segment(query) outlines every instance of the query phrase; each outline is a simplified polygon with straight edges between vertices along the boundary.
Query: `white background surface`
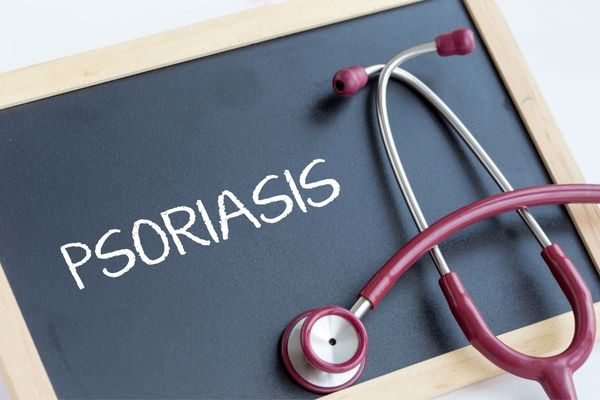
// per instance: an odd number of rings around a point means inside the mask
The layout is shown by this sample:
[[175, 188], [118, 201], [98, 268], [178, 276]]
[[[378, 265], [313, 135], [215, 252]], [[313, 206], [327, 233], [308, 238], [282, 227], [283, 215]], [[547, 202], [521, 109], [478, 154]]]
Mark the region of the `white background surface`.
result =
[[[587, 181], [600, 183], [600, 159], [597, 155], [600, 148], [598, 123], [600, 83], [600, 25], [597, 21], [600, 11], [600, 2], [593, 0], [497, 0], [530, 67]], [[155, 33], [264, 4], [273, 3], [278, 0], [230, 0], [208, 1], [180, 0], [163, 1], [139, 0], [120, 1], [58, 0], [51, 1], [37, 0], [0, 0], [0, 72], [10, 70]], [[504, 399], [508, 398], [545, 399], [544, 394], [537, 384], [506, 375], [502, 375], [447, 395], [442, 399]], [[596, 375], [600, 368], [600, 346], [596, 346], [591, 358], [575, 377], [580, 399], [600, 398], [600, 384]], [[0, 398], [8, 398], [5, 387], [0, 381]]]

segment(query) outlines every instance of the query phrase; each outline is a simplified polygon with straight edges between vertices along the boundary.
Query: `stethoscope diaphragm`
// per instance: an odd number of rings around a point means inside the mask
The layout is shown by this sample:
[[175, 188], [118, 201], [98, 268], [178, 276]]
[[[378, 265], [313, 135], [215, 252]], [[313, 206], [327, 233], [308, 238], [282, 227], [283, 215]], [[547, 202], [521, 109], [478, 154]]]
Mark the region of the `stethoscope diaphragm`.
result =
[[299, 384], [307, 389], [317, 393], [329, 393], [352, 385], [360, 376], [364, 368], [367, 352], [367, 336], [365, 328], [359, 318], [346, 309], [336, 306], [328, 306], [304, 312], [292, 319], [284, 331], [280, 348], [284, 365], [288, 372]]

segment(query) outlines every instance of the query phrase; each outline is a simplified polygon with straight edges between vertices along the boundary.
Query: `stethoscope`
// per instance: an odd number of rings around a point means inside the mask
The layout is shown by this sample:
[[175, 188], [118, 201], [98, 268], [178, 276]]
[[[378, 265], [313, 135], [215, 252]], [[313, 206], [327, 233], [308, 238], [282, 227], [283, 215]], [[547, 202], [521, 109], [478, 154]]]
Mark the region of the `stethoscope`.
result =
[[[538, 381], [550, 398], [576, 398], [572, 375], [585, 361], [592, 350], [595, 333], [595, 316], [590, 292], [574, 266], [557, 244], [553, 244], [526, 207], [556, 204], [600, 202], [600, 185], [547, 185], [515, 190], [480, 144], [448, 106], [426, 85], [410, 73], [399, 68], [403, 62], [424, 54], [435, 52], [442, 56], [469, 54], [474, 48], [474, 34], [468, 29], [459, 30], [438, 36], [435, 41], [409, 48], [396, 55], [387, 64], [365, 67], [355, 66], [338, 71], [333, 78], [334, 92], [348, 97], [366, 85], [370, 77], [379, 73], [376, 108], [381, 136], [396, 179], [413, 218], [420, 232], [386, 262], [359, 293], [359, 298], [349, 310], [338, 306], [328, 306], [303, 312], [290, 321], [282, 336], [280, 350], [285, 367], [294, 380], [304, 388], [320, 394], [333, 392], [350, 386], [359, 378], [365, 366], [367, 354], [367, 334], [361, 319], [370, 308], [375, 308], [404, 272], [425, 254], [429, 252], [441, 276], [439, 282], [452, 313], [472, 346], [497, 366], [517, 376]], [[536, 357], [523, 354], [507, 346], [495, 337], [468, 294], [457, 274], [448, 267], [438, 244], [452, 235], [473, 224], [509, 211], [517, 211], [542, 248], [541, 254], [568, 300], [573, 310], [575, 319], [575, 335], [569, 347], [560, 354], [549, 357]], [[393, 138], [387, 110], [387, 85], [392, 76], [411, 87], [432, 104], [457, 132], [503, 192], [468, 205], [446, 216], [429, 226], [418, 203], [402, 164]]]

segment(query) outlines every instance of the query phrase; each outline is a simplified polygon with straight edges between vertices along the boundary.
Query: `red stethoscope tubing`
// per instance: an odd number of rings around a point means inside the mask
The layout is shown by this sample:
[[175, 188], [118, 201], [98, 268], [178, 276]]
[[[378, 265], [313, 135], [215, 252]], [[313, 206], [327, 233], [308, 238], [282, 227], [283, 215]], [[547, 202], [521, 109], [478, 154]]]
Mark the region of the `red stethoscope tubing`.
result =
[[[520, 377], [539, 381], [550, 398], [576, 398], [572, 377], [573, 372], [585, 362], [592, 350], [596, 326], [593, 302], [590, 291], [572, 263], [556, 243], [541, 250], [543, 257], [573, 309], [575, 324], [574, 338], [568, 348], [560, 354], [549, 357], [534, 357], [523, 354], [507, 346], [496, 338], [474, 304], [456, 273], [451, 272], [440, 277], [440, 284], [453, 314], [470, 343], [487, 358], [501, 368]], [[368, 299], [374, 309], [400, 277], [431, 248], [463, 229], [478, 222], [519, 208], [558, 204], [579, 203], [600, 203], [600, 185], [578, 184], [534, 186], [491, 196], [466, 206], [442, 218], [414, 237], [385, 263], [360, 292], [360, 296]]]

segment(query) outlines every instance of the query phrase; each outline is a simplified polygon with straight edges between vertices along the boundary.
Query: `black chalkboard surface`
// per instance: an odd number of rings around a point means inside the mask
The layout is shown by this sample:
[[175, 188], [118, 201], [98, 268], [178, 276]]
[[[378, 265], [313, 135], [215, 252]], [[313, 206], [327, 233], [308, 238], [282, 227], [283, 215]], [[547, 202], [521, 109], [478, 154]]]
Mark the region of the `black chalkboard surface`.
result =
[[[377, 132], [372, 88], [346, 100], [331, 95], [330, 76], [342, 66], [382, 63], [400, 50], [460, 26], [473, 26], [458, 0], [439, 0], [416, 4], [216, 55], [0, 111], [0, 260], [57, 395], [66, 398], [267, 398], [314, 397], [294, 384], [284, 371], [278, 356], [278, 341], [287, 322], [301, 311], [326, 304], [351, 305], [364, 282], [416, 231], [393, 179]], [[539, 255], [538, 246], [516, 215], [506, 215], [475, 226], [441, 246], [493, 328], [499, 334], [570, 310]], [[517, 188], [550, 181], [481, 42], [473, 55], [461, 58], [424, 57], [406, 66], [437, 91], [464, 120]], [[429, 220], [498, 190], [471, 154], [415, 94], [396, 84], [389, 96], [398, 148]], [[424, 259], [405, 275], [378, 310], [365, 318], [370, 341], [368, 361], [362, 381], [467, 345], [438, 288], [437, 273], [429, 259]], [[161, 213], [183, 205], [196, 214], [189, 232], [212, 243], [208, 247], [180, 234], [184, 256], [170, 235], [165, 235], [170, 250], [164, 261], [148, 266], [140, 257], [132, 236], [136, 220], [153, 221], [161, 232], [167, 229]], [[590, 287], [596, 302], [600, 299], [600, 283], [566, 212], [557, 206], [534, 210], [550, 237], [567, 251]], [[88, 245], [92, 255], [77, 271], [84, 289], [79, 289], [60, 248], [75, 241]], [[147, 221], [137, 224], [147, 260], [158, 260], [166, 247]], [[261, 205], [252, 200], [256, 185], [270, 175], [278, 175], [264, 184], [261, 196], [288, 195], [293, 210], [277, 223], [267, 223], [259, 217], [274, 218], [290, 205], [284, 201]], [[237, 210], [227, 190], [246, 206], [255, 223], [246, 214], [228, 219], [228, 240], [224, 240], [219, 219], [219, 196], [229, 214]], [[309, 203], [325, 202], [334, 190], [328, 185], [311, 189], [307, 183], [333, 178], [339, 185], [339, 195], [320, 208]], [[123, 248], [126, 253], [104, 260], [93, 254], [99, 239], [112, 230], [104, 243], [104, 253]], [[173, 226], [182, 227], [189, 218], [186, 210], [171, 214]], [[136, 259], [133, 267], [117, 278], [104, 275], [123, 269], [130, 254]], [[300, 173], [314, 160], [325, 160], [313, 165], [303, 186]], [[82, 248], [67, 249], [74, 263], [84, 255]], [[203, 216], [213, 224], [214, 232], [207, 228]], [[291, 194], [294, 183], [300, 200]]]

